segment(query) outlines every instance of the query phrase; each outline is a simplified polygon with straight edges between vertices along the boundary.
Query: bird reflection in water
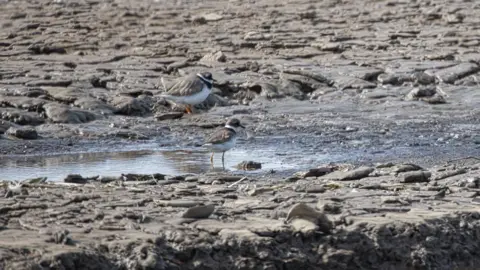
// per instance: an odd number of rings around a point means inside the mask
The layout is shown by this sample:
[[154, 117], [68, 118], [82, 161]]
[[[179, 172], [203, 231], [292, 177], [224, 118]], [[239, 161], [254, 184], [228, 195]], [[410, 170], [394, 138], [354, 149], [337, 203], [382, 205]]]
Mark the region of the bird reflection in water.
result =
[[209, 156], [209, 154], [205, 152], [196, 152], [184, 150], [179, 150], [177, 151], [164, 151], [160, 152], [163, 157], [168, 160], [171, 161], [170, 164], [174, 169], [176, 171], [184, 173], [195, 173], [195, 174], [207, 172], [210, 167], [210, 163], [205, 161], [205, 157]]

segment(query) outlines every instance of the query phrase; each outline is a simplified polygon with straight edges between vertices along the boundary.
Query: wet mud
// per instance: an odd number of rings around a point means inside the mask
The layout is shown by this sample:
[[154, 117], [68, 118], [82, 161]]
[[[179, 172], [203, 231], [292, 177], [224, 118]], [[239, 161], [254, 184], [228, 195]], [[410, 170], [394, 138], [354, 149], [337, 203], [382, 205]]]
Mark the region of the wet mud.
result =
[[[68, 1], [64, 0], [12, 1], [0, 1], [0, 180], [25, 180], [29, 168], [51, 168], [57, 165], [71, 176], [60, 176], [59, 183], [46, 182], [41, 173], [24, 182], [2, 182], [0, 213], [0, 269], [466, 269], [478, 269], [478, 194], [480, 139], [480, 98], [478, 78], [480, 68], [478, 3], [464, 1], [288, 1], [281, 4], [270, 0], [252, 1]], [[135, 151], [200, 151], [204, 138], [233, 115], [247, 126], [231, 156], [226, 171], [208, 168], [208, 156], [192, 155], [195, 169], [184, 167], [185, 159], [169, 156], [168, 162], [157, 165], [155, 155], [147, 155], [148, 171], [129, 170], [122, 162], [112, 173], [89, 173], [89, 164], [109, 161], [121, 156], [136, 159]], [[162, 98], [161, 76], [168, 83], [181, 76], [208, 69], [216, 80], [212, 94], [189, 115]], [[69, 161], [85, 167], [79, 171], [68, 170]], [[244, 171], [246, 165], [262, 164], [259, 171]]]

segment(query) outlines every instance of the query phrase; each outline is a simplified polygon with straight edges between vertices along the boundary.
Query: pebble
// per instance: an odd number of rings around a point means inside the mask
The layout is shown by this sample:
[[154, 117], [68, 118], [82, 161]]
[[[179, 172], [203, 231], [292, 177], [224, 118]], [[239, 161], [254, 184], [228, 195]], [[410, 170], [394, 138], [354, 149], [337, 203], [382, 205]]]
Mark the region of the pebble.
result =
[[430, 182], [431, 172], [427, 171], [415, 171], [413, 172], [407, 172], [400, 174], [397, 178], [398, 181], [402, 183], [413, 183]]
[[199, 206], [195, 206], [190, 208], [186, 211], [183, 213], [182, 217], [185, 218], [189, 218], [202, 219], [207, 218], [214, 212], [215, 208], [215, 206], [213, 205], [203, 205]]
[[358, 180], [368, 176], [368, 175], [374, 171], [374, 168], [370, 167], [361, 167], [348, 171], [336, 171], [330, 174], [328, 174], [322, 177], [328, 179], [344, 181], [349, 180]]
[[11, 127], [6, 130], [5, 134], [11, 136], [21, 139], [28, 140], [34, 140], [38, 138], [38, 134], [36, 130], [34, 128], [22, 127]]
[[[309, 206], [304, 203], [298, 203], [293, 206], [289, 211], [286, 218], [286, 222], [291, 222], [296, 219], [300, 219], [308, 221], [312, 223], [317, 226], [319, 230], [328, 233], [333, 228], [333, 224], [331, 222], [325, 214], [317, 211], [313, 208]], [[301, 222], [301, 228], [307, 223]], [[309, 228], [312, 229], [312, 227]]]

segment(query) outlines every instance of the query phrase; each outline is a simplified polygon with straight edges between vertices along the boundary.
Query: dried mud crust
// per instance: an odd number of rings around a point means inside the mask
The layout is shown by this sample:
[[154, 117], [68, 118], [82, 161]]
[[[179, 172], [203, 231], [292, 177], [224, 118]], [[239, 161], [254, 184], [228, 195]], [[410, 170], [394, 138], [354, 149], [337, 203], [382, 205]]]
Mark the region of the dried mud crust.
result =
[[478, 158], [469, 158], [426, 169], [413, 164], [380, 164], [374, 167], [355, 167], [349, 164], [329, 165], [299, 173], [286, 179], [259, 179], [215, 173], [195, 176], [127, 175], [117, 178], [86, 180], [81, 184], [24, 183], [20, 186], [8, 186], [0, 201], [0, 245], [2, 269], [300, 269], [478, 269], [480, 217], [477, 197], [480, 183], [480, 164]]

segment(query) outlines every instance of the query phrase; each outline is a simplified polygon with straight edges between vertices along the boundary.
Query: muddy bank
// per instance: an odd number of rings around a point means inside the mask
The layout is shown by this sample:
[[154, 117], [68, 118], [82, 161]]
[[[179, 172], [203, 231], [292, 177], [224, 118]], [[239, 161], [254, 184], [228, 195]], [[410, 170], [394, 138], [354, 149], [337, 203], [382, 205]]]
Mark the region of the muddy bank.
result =
[[453, 161], [430, 168], [422, 168], [413, 164], [381, 164], [370, 167], [358, 167], [348, 164], [325, 165], [283, 179], [235, 176], [222, 173], [185, 176], [145, 175], [124, 175], [118, 178], [84, 179], [79, 176], [72, 176], [63, 184], [25, 182], [20, 186], [4, 185], [0, 210], [0, 238], [2, 258], [0, 265], [2, 269], [82, 269], [94, 267], [98, 269], [258, 269], [312, 269], [320, 267], [330, 269], [475, 269], [479, 267], [478, 252], [479, 209], [477, 200], [480, 176], [480, 163], [478, 157]]
[[[352, 3], [293, 1], [280, 6], [268, 0], [251, 3], [224, 1], [171, 3], [159, 1], [36, 1], [6, 2], [1, 11], [0, 56], [3, 61], [0, 70], [0, 154], [34, 154], [50, 152], [86, 151], [106, 143], [133, 143], [150, 139], [164, 145], [193, 144], [212, 128], [222, 124], [227, 116], [236, 115], [248, 124], [251, 137], [278, 134], [307, 137], [312, 133], [322, 136], [318, 142], [328, 149], [343, 141], [372, 140], [365, 147], [370, 149], [389, 140], [396, 144], [468, 144], [465, 148], [478, 148], [479, 101], [478, 88], [479, 55], [475, 49], [478, 43], [475, 12], [480, 7], [460, 1], [419, 3], [380, 1], [362, 1], [362, 6]], [[163, 76], [168, 83], [181, 76], [201, 70], [210, 70], [218, 81], [213, 93], [205, 103], [197, 106], [198, 115], [190, 116], [172, 113], [175, 109], [159, 96], [162, 90], [159, 78]], [[428, 142], [405, 142], [414, 138], [431, 138]]]

